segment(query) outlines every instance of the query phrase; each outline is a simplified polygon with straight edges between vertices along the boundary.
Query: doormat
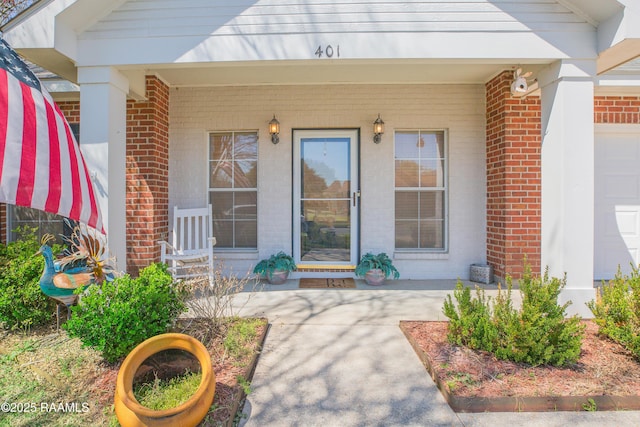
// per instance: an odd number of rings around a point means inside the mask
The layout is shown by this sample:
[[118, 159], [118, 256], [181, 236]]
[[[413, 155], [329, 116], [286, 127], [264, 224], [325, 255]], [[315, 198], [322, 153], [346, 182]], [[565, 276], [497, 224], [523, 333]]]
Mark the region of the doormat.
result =
[[325, 289], [334, 288], [356, 288], [354, 279], [350, 278], [301, 278], [299, 282], [299, 288]]

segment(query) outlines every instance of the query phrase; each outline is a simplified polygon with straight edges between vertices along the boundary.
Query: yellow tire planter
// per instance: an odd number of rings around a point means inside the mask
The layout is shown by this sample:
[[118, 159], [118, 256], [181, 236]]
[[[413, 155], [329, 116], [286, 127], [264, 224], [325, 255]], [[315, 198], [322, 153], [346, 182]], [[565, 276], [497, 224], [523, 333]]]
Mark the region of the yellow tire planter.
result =
[[[122, 427], [143, 426], [171, 427], [178, 426], [196, 426], [205, 416], [209, 410], [213, 401], [215, 392], [215, 374], [213, 370], [209, 353], [201, 342], [188, 335], [176, 333], [167, 333], [150, 338], [138, 345], [125, 359], [118, 373], [115, 394], [115, 409], [116, 415]], [[173, 349], [184, 350], [197, 358], [201, 367], [202, 380], [198, 389], [186, 402], [174, 408], [158, 411], [147, 408], [141, 405], [136, 399], [133, 392], [133, 379], [138, 369], [146, 359], [162, 351]]]

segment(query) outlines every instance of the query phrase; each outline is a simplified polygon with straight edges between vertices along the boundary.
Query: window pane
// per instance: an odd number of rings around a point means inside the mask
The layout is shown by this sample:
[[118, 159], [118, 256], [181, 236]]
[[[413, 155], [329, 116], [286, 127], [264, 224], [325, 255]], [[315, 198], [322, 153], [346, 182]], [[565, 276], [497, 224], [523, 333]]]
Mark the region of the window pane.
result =
[[228, 161], [216, 161], [210, 163], [210, 188], [232, 188], [233, 167], [233, 163]]
[[18, 206], [10, 206], [9, 212], [11, 229], [9, 235], [9, 240], [12, 241], [18, 240], [25, 237], [14, 232], [17, 228], [27, 227], [36, 229], [36, 235], [39, 240], [45, 233], [53, 234], [61, 244], [60, 235], [70, 236], [70, 232], [69, 227], [65, 226], [63, 217], [53, 214], [30, 208]]
[[240, 161], [238, 162], [234, 162], [234, 188], [257, 188], [257, 161]]
[[326, 179], [314, 169], [314, 166], [305, 160], [302, 160], [302, 184], [303, 198], [315, 198], [338, 197], [336, 196], [329, 196], [329, 184]]
[[444, 134], [441, 132], [436, 132], [432, 133], [422, 133], [420, 137], [420, 147], [421, 145], [420, 156], [422, 158], [444, 158]]
[[418, 136], [418, 132], [396, 132], [395, 137], [395, 158], [417, 158], [419, 155], [419, 147], [420, 145]]
[[233, 141], [231, 133], [215, 133], [210, 135], [210, 146], [211, 160], [231, 160], [233, 156]]
[[444, 219], [444, 191], [438, 191], [436, 192], [420, 192], [420, 219]]
[[420, 248], [437, 249], [444, 249], [444, 221], [440, 220], [434, 220], [430, 221], [420, 221]]
[[257, 223], [255, 220], [249, 221], [241, 220], [243, 221], [235, 221], [235, 243], [234, 247], [239, 248], [253, 248], [257, 247]]
[[396, 192], [395, 205], [395, 211], [396, 219], [418, 219], [418, 192]]
[[214, 236], [216, 239], [216, 247], [225, 248], [233, 248], [233, 221], [214, 220]]
[[345, 227], [349, 225], [349, 219], [350, 211], [349, 207], [350, 201], [340, 200], [329, 200], [325, 201], [317, 200], [306, 200], [301, 202], [301, 214], [306, 222], [313, 222], [331, 227]]
[[418, 172], [419, 174], [419, 164], [417, 160], [396, 160], [395, 165], [395, 183], [396, 187], [418, 187], [419, 185]]
[[210, 201], [212, 208], [214, 220], [231, 220], [233, 212], [233, 192], [212, 192], [210, 196]]
[[217, 240], [217, 247], [222, 248], [257, 248], [257, 193], [253, 191], [250, 192], [211, 192], [210, 201], [211, 199], [214, 221], [214, 235]]
[[302, 159], [303, 198], [345, 198], [350, 196], [350, 159], [349, 154], [350, 140], [343, 138], [303, 138], [300, 142], [300, 147]]
[[[64, 224], [62, 220], [56, 221], [44, 221], [40, 222], [40, 226], [38, 232], [38, 234], [41, 238], [43, 235], [48, 233], [54, 235], [59, 243], [63, 243], [60, 240], [60, 234], [64, 235], [63, 231], [64, 231]], [[67, 232], [66, 235], [70, 235]]]
[[443, 164], [443, 160], [422, 160], [420, 163], [420, 187], [442, 187], [444, 184], [444, 176], [443, 178], [444, 171]]
[[12, 208], [13, 212], [13, 218], [12, 225], [19, 223], [36, 223], [30, 225], [36, 226], [39, 220], [39, 210], [19, 206], [15, 206]]
[[253, 132], [246, 133], [235, 133], [234, 159], [237, 161], [240, 160], [257, 160], [257, 133]]
[[257, 192], [236, 192], [235, 195], [234, 209], [234, 213], [233, 220], [246, 220], [250, 219], [255, 221], [257, 217]]
[[418, 221], [408, 221], [405, 220], [401, 221], [396, 221], [395, 226], [395, 248], [418, 248]]

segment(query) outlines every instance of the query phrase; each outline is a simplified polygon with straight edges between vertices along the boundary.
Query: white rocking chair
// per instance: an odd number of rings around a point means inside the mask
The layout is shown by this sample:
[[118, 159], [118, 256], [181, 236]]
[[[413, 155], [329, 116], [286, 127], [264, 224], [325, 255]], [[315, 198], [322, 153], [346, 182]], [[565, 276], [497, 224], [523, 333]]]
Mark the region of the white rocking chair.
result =
[[212, 223], [212, 208], [209, 204], [207, 208], [196, 208], [180, 209], [174, 205], [173, 220], [173, 228], [171, 232], [171, 244], [164, 241], [157, 242], [161, 245], [161, 262], [166, 263], [169, 271], [175, 279], [207, 276], [211, 284], [213, 283], [213, 247], [216, 243], [216, 239], [212, 235], [213, 230]]

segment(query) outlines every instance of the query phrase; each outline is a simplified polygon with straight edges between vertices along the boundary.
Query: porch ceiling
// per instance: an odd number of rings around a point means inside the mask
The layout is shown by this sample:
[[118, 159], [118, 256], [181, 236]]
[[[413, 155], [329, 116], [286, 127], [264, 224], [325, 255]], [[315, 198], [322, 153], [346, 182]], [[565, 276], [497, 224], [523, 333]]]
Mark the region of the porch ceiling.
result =
[[481, 62], [466, 61], [446, 62], [429, 60], [395, 61], [351, 61], [345, 60], [329, 61], [305, 61], [251, 64], [245, 63], [221, 64], [185, 67], [171, 66], [147, 69], [147, 73], [156, 74], [172, 86], [262, 85], [303, 84], [418, 84], [422, 83], [439, 84], [484, 84], [496, 74], [519, 65], [535, 72], [543, 65], [542, 61], [525, 65], [507, 61]]

